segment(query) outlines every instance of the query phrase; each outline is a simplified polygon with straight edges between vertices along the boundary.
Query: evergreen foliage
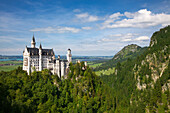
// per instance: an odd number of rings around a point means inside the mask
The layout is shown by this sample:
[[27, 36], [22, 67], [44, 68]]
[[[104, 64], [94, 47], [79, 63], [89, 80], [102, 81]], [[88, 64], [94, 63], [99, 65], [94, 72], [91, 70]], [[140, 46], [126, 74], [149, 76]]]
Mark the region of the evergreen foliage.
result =
[[0, 112], [5, 113], [10, 113], [14, 112], [17, 113], [24, 113], [28, 112], [29, 113], [36, 112], [40, 113], [49, 112], [55, 113], [54, 112], [96, 112], [115, 111], [115, 100], [111, 94], [110, 89], [105, 86], [99, 77], [95, 75], [95, 74], [89, 67], [85, 67], [83, 62], [74, 65], [70, 63], [70, 71], [66, 79], [59, 79], [57, 75], [51, 75], [49, 70], [44, 70], [41, 72], [33, 72], [30, 77], [23, 71], [21, 67], [15, 70], [8, 72], [0, 72], [0, 92], [1, 96], [0, 99]]

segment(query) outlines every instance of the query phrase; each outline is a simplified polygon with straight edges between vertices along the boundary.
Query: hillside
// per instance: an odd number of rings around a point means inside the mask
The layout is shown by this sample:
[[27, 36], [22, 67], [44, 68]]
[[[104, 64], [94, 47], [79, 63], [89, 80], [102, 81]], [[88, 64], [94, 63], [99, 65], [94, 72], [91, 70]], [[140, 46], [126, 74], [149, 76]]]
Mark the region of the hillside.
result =
[[150, 45], [145, 52], [133, 60], [129, 59], [123, 63], [119, 63], [117, 64], [115, 69], [115, 73], [109, 76], [103, 76], [101, 77], [104, 81], [107, 84], [111, 87], [116, 98], [118, 98], [119, 103], [117, 104], [121, 105], [116, 109], [119, 111], [129, 111], [132, 113], [139, 112], [137, 113], [152, 112], [157, 112], [164, 113], [164, 112], [168, 113], [170, 109], [170, 97], [169, 93], [170, 87], [170, 65], [169, 61], [170, 55], [170, 26], [167, 26], [159, 31], [155, 32], [151, 38]]
[[145, 49], [146, 51], [146, 47], [143, 48], [135, 44], [131, 44], [131, 45], [126, 46], [115, 55], [114, 56], [112, 60], [124, 60], [130, 58], [132, 59], [136, 57], [136, 56], [141, 54], [141, 52], [142, 54]]
[[133, 59], [134, 59], [138, 56], [142, 54], [147, 48], [148, 47], [143, 47], [143, 48], [135, 44], [130, 44], [132, 45], [128, 45], [126, 46], [122, 49], [116, 54], [114, 56], [111, 60], [107, 60], [109, 61], [103, 63], [103, 64], [99, 66], [94, 69], [95, 71], [104, 70], [109, 70], [107, 69], [111, 68], [115, 67], [118, 62], [122, 62], [128, 59], [128, 58]]

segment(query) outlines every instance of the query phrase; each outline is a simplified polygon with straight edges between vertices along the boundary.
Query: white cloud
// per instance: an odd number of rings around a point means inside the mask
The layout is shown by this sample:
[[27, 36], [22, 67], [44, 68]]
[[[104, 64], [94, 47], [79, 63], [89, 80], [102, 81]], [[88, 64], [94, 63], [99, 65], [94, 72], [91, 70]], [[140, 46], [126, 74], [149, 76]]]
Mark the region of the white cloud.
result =
[[104, 43], [109, 42], [133, 42], [142, 41], [146, 41], [150, 39], [148, 36], [139, 36], [139, 34], [133, 33], [127, 33], [125, 34], [116, 34], [105, 36], [103, 38], [99, 40], [96, 41], [99, 43], [101, 43], [106, 42]]
[[73, 12], [81, 12], [81, 10], [79, 9], [74, 9]]
[[89, 22], [98, 21], [100, 19], [96, 16], [89, 16], [88, 20]]
[[31, 29], [30, 31], [36, 32], [39, 31], [47, 33], [65, 33], [69, 32], [73, 33], [77, 33], [81, 30], [80, 29], [72, 27], [64, 27], [58, 26], [56, 27], [51, 27], [43, 28], [39, 28]]
[[109, 16], [109, 18], [119, 19], [120, 16], [123, 16], [123, 14], [120, 14], [120, 12], [116, 13], [115, 13]]
[[[154, 26], [161, 25], [163, 26], [168, 25], [170, 24], [170, 15], [168, 14], [163, 13], [159, 14], [155, 14], [150, 11], [149, 11], [146, 9], [142, 9], [134, 13], [126, 12], [123, 14], [126, 18], [124, 19], [118, 20], [120, 21], [115, 21], [115, 19], [110, 19], [110, 18], [106, 20], [105, 21], [103, 24], [104, 25], [100, 28], [116, 28], [125, 27], [123, 28], [128, 27], [135, 27], [142, 28]], [[116, 14], [118, 15], [112, 16], [111, 14], [111, 17], [119, 17], [123, 15], [119, 13]]]
[[141, 36], [135, 39], [133, 40], [140, 41], [145, 41], [151, 39], [147, 36]]
[[91, 30], [93, 28], [89, 27], [82, 27], [82, 29], [87, 30]]
[[121, 37], [123, 35], [121, 34], [112, 34], [114, 35], [109, 35], [109, 37]]
[[21, 42], [26, 41], [26, 40], [22, 38], [18, 38], [17, 36], [17, 38], [12, 36], [0, 36], [1, 43], [2, 42], [4, 42], [9, 43], [9, 42], [13, 43], [14, 41], [17, 42]]
[[120, 12], [116, 13], [115, 13], [111, 15], [105, 20], [103, 24], [104, 26], [100, 28], [103, 28], [101, 29], [105, 28], [105, 26], [110, 25], [108, 24], [114, 23], [115, 20], [120, 19], [121, 16], [123, 16], [123, 14], [120, 14]]
[[76, 17], [79, 18], [79, 19], [88, 17], [90, 15], [87, 13], [83, 13], [79, 14], [76, 14]]
[[126, 42], [131, 41], [133, 40], [129, 38], [124, 38], [126, 39], [122, 39], [122, 41]]
[[79, 14], [76, 14], [76, 17], [84, 22], [92, 22], [100, 20], [98, 17], [99, 16], [90, 15], [87, 13], [83, 13]]

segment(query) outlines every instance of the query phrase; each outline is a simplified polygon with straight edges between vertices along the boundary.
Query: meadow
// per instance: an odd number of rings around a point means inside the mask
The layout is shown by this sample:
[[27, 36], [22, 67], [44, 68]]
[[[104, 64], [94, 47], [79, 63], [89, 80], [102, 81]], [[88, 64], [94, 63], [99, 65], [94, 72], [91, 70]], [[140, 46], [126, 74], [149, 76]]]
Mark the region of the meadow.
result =
[[0, 71], [10, 71], [15, 69], [19, 67], [20, 66], [22, 66], [22, 61], [0, 61]]

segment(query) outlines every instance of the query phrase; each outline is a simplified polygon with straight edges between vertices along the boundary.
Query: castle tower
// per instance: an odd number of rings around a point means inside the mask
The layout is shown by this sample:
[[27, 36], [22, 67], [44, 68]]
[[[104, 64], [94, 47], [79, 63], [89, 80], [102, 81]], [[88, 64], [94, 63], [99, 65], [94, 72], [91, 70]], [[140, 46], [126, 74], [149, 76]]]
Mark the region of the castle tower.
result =
[[52, 57], [53, 60], [55, 60], [55, 53]]
[[71, 49], [68, 49], [67, 53], [66, 57], [67, 56], [68, 63], [72, 62], [72, 58]]
[[42, 47], [40, 43], [39, 52], [39, 71], [42, 71]]
[[35, 40], [34, 35], [33, 35], [31, 43], [31, 48], [35, 48], [36, 43]]

